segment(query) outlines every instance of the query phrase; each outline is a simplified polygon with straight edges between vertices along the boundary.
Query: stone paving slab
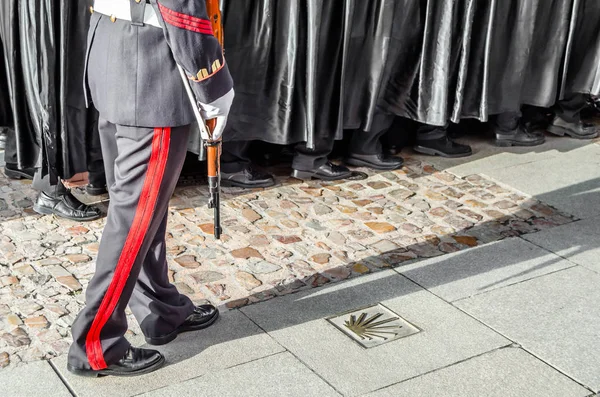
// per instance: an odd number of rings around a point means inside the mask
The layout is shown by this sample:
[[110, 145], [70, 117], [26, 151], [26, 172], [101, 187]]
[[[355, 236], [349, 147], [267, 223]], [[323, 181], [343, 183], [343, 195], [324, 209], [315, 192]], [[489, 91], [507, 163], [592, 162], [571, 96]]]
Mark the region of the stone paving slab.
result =
[[438, 296], [448, 301], [453, 301], [516, 283], [576, 265], [520, 238], [511, 238], [468, 250], [403, 266], [396, 268], [397, 271]]
[[0, 372], [0, 394], [7, 397], [71, 397], [71, 394], [48, 362], [39, 361], [19, 368], [13, 368], [4, 370]]
[[[353, 396], [376, 390], [509, 344], [508, 340], [393, 271], [386, 271], [326, 287], [316, 291], [307, 291], [240, 309], [304, 363], [344, 395]], [[371, 305], [378, 302], [421, 329], [420, 333], [368, 349], [363, 348], [326, 321], [327, 317]]]
[[572, 262], [583, 266], [600, 273], [600, 217], [596, 217], [560, 227], [550, 230], [525, 236], [525, 239], [565, 258]]
[[600, 145], [588, 145], [556, 157], [536, 162], [508, 167], [487, 172], [485, 174], [493, 179], [509, 185], [559, 209], [566, 210], [580, 219], [584, 219], [600, 215]]
[[560, 371], [596, 392], [600, 391], [600, 361], [597, 356], [600, 349], [600, 288], [600, 275], [582, 267], [575, 267], [456, 302], [457, 306], [502, 334], [519, 344], [525, 349]]
[[520, 349], [516, 348], [504, 348], [466, 361], [375, 392], [368, 395], [369, 397], [428, 396], [461, 397], [469, 396], [488, 397], [585, 397], [591, 392], [546, 364]]
[[167, 397], [210, 397], [214, 396], [225, 397], [267, 397], [271, 396], [276, 397], [282, 396], [291, 397], [324, 396], [322, 397], [341, 396], [337, 392], [289, 353], [283, 353], [269, 357], [222, 371], [208, 374], [202, 377], [196, 378], [180, 384], [157, 390], [142, 396]]
[[[223, 225], [225, 233], [221, 242], [215, 242], [212, 235], [212, 211], [206, 207], [208, 194], [206, 186], [178, 188], [171, 202], [167, 243], [170, 278], [179, 289], [198, 303], [208, 300], [224, 308], [235, 308], [427, 258], [435, 257], [491, 242], [572, 222], [573, 218], [521, 193], [479, 175], [472, 175], [462, 179], [450, 173], [437, 170], [429, 164], [408, 158], [403, 170], [381, 173], [367, 172], [368, 179], [336, 182], [301, 182], [280, 173], [277, 186], [269, 189], [248, 190], [229, 188], [223, 190]], [[83, 293], [93, 273], [104, 220], [80, 223], [34, 214], [31, 207], [36, 196], [29, 182], [9, 181], [0, 174], [0, 317], [0, 354], [7, 353], [10, 366], [65, 354], [69, 345], [69, 327], [83, 303]], [[130, 336], [140, 335], [139, 328], [131, 317]]]
[[471, 136], [465, 139], [458, 139], [458, 141], [470, 145], [474, 153], [471, 157], [460, 159], [427, 156], [414, 153], [411, 149], [405, 149], [402, 154], [431, 164], [437, 168], [451, 172], [460, 177], [464, 177], [474, 174], [486, 174], [490, 171], [559, 157], [586, 146], [590, 145], [590, 141], [585, 141], [547, 135], [545, 144], [537, 147], [513, 147], [500, 149], [494, 145], [492, 139], [479, 136]]
[[53, 360], [57, 369], [78, 396], [107, 397], [130, 396], [181, 383], [191, 379], [282, 352], [283, 348], [261, 330], [239, 311], [229, 311], [222, 314], [222, 318], [213, 326], [202, 331], [180, 335], [176, 341], [164, 346], [150, 347], [162, 352], [167, 360], [166, 366], [151, 374], [133, 378], [125, 378], [109, 377], [96, 379], [74, 376], [66, 370], [66, 355]]

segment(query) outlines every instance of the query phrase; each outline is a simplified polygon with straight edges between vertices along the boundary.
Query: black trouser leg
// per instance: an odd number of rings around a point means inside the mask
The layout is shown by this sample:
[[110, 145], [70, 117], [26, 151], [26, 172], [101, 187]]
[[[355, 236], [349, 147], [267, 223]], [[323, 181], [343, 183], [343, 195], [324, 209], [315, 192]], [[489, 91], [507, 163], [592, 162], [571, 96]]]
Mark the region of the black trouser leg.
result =
[[377, 113], [374, 118], [370, 131], [355, 130], [353, 133], [349, 149], [349, 154], [372, 155], [382, 154], [383, 150], [381, 142], [381, 137], [390, 129], [395, 116], [381, 113]]
[[584, 95], [577, 93], [568, 96], [564, 99], [558, 102], [555, 108], [556, 113], [559, 117], [568, 122], [575, 123], [581, 121], [581, 111], [585, 108], [586, 104], [586, 100]]
[[88, 154], [89, 164], [88, 162], [89, 182], [90, 184], [96, 187], [106, 186], [107, 182], [105, 173], [103, 155], [99, 133], [96, 127], [96, 121], [88, 129], [88, 137], [89, 141]]
[[378, 133], [368, 132], [370, 131], [355, 130], [352, 134], [350, 145], [348, 150], [349, 154], [374, 155], [382, 153], [382, 145], [380, 141], [381, 136], [386, 132], [385, 130]]
[[311, 171], [321, 167], [328, 162], [328, 157], [332, 152], [335, 140], [335, 137], [332, 135], [327, 137], [318, 137], [315, 141], [315, 149], [308, 149], [306, 143], [297, 144], [295, 148], [296, 152], [292, 164], [292, 168], [301, 171]]
[[417, 128], [416, 144], [413, 149], [418, 152], [428, 155], [437, 155], [445, 157], [455, 158], [468, 156], [472, 154], [471, 148], [467, 145], [457, 143], [449, 139], [447, 131], [448, 125], [444, 126], [422, 125]]
[[502, 134], [511, 135], [516, 133], [522, 115], [520, 111], [514, 111], [510, 112], [505, 112], [494, 116], [492, 121], [495, 127], [495, 132], [498, 134]]
[[42, 176], [42, 171], [40, 167], [35, 172], [32, 186], [36, 190], [44, 193], [54, 198], [60, 197], [68, 191], [59, 179], [56, 185], [51, 185], [49, 175]]
[[250, 164], [249, 149], [252, 141], [231, 141], [229, 142], [224, 142], [221, 159], [221, 171], [225, 173], [235, 173], [245, 170]]
[[418, 127], [417, 132], [417, 142], [423, 141], [427, 141], [436, 140], [447, 136], [447, 131], [448, 125], [444, 126], [438, 126], [423, 124]]
[[16, 137], [15, 132], [13, 129], [6, 127], [1, 127], [5, 130], [6, 136], [5, 159], [5, 163], [17, 165], [18, 164], [17, 149]]

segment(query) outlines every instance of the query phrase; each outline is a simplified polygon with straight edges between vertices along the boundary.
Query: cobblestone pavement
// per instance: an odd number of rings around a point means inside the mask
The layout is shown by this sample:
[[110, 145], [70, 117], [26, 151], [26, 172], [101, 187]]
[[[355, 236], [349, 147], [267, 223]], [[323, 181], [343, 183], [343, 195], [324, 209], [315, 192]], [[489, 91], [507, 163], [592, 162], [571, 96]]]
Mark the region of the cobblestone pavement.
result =
[[[405, 168], [396, 172], [369, 173], [367, 179], [334, 183], [317, 182], [305, 183], [282, 176], [277, 187], [263, 190], [224, 189], [223, 206], [223, 225], [225, 232], [221, 243], [212, 239], [212, 211], [206, 207], [207, 191], [206, 187], [186, 187], [178, 189], [171, 203], [168, 243], [170, 276], [181, 292], [190, 295], [194, 301], [208, 300], [225, 308], [233, 308], [410, 262], [417, 259], [438, 256], [508, 237], [533, 232], [571, 222], [573, 218], [518, 192], [477, 175], [461, 179], [447, 172], [438, 171], [428, 164], [408, 159]], [[77, 223], [50, 216], [39, 216], [30, 209], [36, 196], [29, 183], [11, 181], [0, 175], [0, 368], [65, 354], [70, 342], [69, 326], [82, 305], [84, 290], [93, 272], [104, 220], [87, 223]], [[135, 321], [131, 321], [131, 333], [140, 332]]]

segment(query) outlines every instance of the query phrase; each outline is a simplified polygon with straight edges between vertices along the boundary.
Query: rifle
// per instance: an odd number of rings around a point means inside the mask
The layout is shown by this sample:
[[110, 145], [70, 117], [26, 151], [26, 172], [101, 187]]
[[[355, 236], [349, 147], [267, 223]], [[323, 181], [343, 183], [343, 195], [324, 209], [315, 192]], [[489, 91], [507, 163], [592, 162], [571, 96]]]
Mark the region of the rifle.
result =
[[[188, 96], [192, 105], [194, 113], [199, 125], [200, 134], [205, 146], [207, 155], [207, 169], [209, 192], [210, 196], [208, 204], [209, 208], [214, 209], [214, 235], [216, 239], [220, 239], [222, 231], [220, 220], [220, 160], [222, 148], [222, 141], [213, 139], [212, 133], [216, 124], [216, 120], [204, 120], [201, 114], [198, 106], [188, 78], [182, 67], [178, 65], [179, 72], [182, 78]], [[223, 39], [222, 18], [218, 0], [206, 0], [207, 12], [213, 28], [213, 33], [223, 48]]]

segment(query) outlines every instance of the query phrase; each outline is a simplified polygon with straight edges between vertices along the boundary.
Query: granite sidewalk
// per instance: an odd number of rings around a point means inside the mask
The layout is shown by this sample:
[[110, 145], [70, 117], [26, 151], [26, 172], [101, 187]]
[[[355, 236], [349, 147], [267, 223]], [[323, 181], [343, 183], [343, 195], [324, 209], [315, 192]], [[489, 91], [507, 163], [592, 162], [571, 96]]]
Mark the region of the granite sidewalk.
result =
[[[196, 335], [182, 335], [176, 342], [161, 348], [169, 363], [156, 373], [133, 379], [106, 378], [93, 380], [73, 377], [65, 369], [65, 354], [69, 341], [68, 325], [82, 304], [82, 293], [92, 272], [103, 221], [80, 224], [34, 215], [30, 208], [35, 195], [28, 185], [0, 178], [0, 361], [0, 382], [6, 396], [135, 396], [363, 396], [591, 396], [600, 392], [600, 312], [598, 308], [600, 277], [600, 144], [552, 138], [544, 148], [499, 150], [475, 141], [476, 157], [460, 161], [407, 155], [407, 168], [394, 173], [368, 173], [368, 179], [334, 183], [302, 183], [280, 175], [277, 188], [249, 192], [229, 189], [225, 192], [225, 240], [217, 245], [210, 237], [210, 212], [205, 208], [207, 191], [202, 187], [180, 188], [172, 201], [168, 257], [174, 283], [197, 302], [208, 300], [222, 307], [222, 317], [216, 325]], [[134, 320], [129, 337], [136, 346], [144, 343]], [[369, 339], [382, 344], [364, 348]]]

